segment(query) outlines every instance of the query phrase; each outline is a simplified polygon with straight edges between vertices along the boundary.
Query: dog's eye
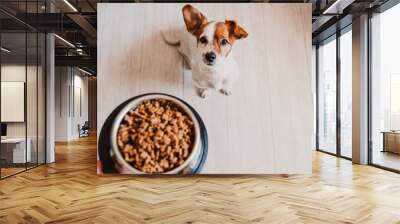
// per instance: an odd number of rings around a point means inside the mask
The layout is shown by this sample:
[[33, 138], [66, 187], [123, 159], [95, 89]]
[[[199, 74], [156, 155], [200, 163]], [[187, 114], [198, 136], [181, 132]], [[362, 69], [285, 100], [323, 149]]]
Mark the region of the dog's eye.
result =
[[204, 37], [201, 37], [199, 41], [203, 44], [207, 44], [208, 42], [207, 38], [203, 36]]
[[229, 42], [225, 39], [222, 39], [221, 44], [223, 46], [227, 45], [228, 43]]

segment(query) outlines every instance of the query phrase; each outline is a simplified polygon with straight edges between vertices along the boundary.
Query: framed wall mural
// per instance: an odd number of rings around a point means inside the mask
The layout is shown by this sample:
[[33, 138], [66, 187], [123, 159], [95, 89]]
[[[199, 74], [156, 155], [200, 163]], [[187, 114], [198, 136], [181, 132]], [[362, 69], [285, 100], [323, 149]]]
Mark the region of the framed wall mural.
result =
[[98, 173], [148, 174], [278, 174], [311, 173], [313, 108], [311, 77], [311, 4], [277, 4], [255, 3], [231, 4], [224, 3], [196, 4], [159, 4], [155, 3], [133, 4], [113, 4], [101, 3], [98, 7], [98, 128]]

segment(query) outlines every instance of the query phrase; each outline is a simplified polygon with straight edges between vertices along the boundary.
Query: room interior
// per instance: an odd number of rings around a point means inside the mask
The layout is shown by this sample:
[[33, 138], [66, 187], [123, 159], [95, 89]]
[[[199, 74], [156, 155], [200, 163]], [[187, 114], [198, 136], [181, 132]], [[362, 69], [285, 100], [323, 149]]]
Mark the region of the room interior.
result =
[[0, 2], [0, 83], [1, 139], [0, 154], [0, 223], [92, 222], [103, 223], [126, 222], [149, 223], [334, 223], [398, 223], [400, 219], [399, 209], [400, 185], [400, 70], [398, 59], [400, 32], [395, 28], [400, 21], [400, 3], [396, 0], [306, 0], [284, 1], [279, 0], [253, 1], [241, 1], [245, 4], [284, 4], [291, 2], [311, 4], [312, 74], [311, 87], [313, 92], [314, 118], [312, 123], [314, 130], [312, 153], [312, 173], [308, 175], [228, 175], [176, 177], [132, 177], [121, 175], [102, 176], [95, 173], [102, 167], [96, 160], [97, 156], [98, 108], [115, 104], [112, 99], [97, 93], [97, 58], [98, 4], [107, 3], [162, 2], [158, 1], [76, 0], [40, 0], [30, 1], [6, 0]]
[[45, 162], [44, 141], [45, 129], [44, 118], [44, 99], [45, 95], [44, 84], [45, 78], [43, 72], [43, 68], [45, 61], [44, 56], [44, 35], [30, 30], [25, 33], [14, 32], [4, 33], [1, 34], [1, 44], [7, 46], [9, 50], [2, 51], [1, 62], [1, 128], [1, 168], [2, 177], [6, 177], [37, 166]]

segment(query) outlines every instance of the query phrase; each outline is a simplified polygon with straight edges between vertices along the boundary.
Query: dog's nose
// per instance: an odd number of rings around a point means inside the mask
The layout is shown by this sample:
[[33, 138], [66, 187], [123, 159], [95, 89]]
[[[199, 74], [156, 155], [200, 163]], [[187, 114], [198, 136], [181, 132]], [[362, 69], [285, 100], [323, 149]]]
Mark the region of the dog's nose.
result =
[[216, 58], [216, 54], [213, 52], [209, 52], [205, 54], [205, 57], [208, 62], [214, 62]]

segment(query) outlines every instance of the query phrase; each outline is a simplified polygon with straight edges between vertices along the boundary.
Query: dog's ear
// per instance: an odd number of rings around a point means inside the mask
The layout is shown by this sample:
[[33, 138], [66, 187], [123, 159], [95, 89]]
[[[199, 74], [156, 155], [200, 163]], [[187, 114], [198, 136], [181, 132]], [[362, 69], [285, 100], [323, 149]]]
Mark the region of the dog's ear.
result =
[[198, 10], [192, 6], [190, 5], [185, 5], [182, 9], [183, 16], [186, 27], [189, 32], [198, 37], [201, 33], [201, 29], [203, 25], [207, 24], [207, 18]]
[[226, 20], [225, 23], [228, 27], [230, 38], [239, 39], [245, 38], [249, 35], [248, 34], [242, 27], [238, 25], [236, 21], [230, 20]]

